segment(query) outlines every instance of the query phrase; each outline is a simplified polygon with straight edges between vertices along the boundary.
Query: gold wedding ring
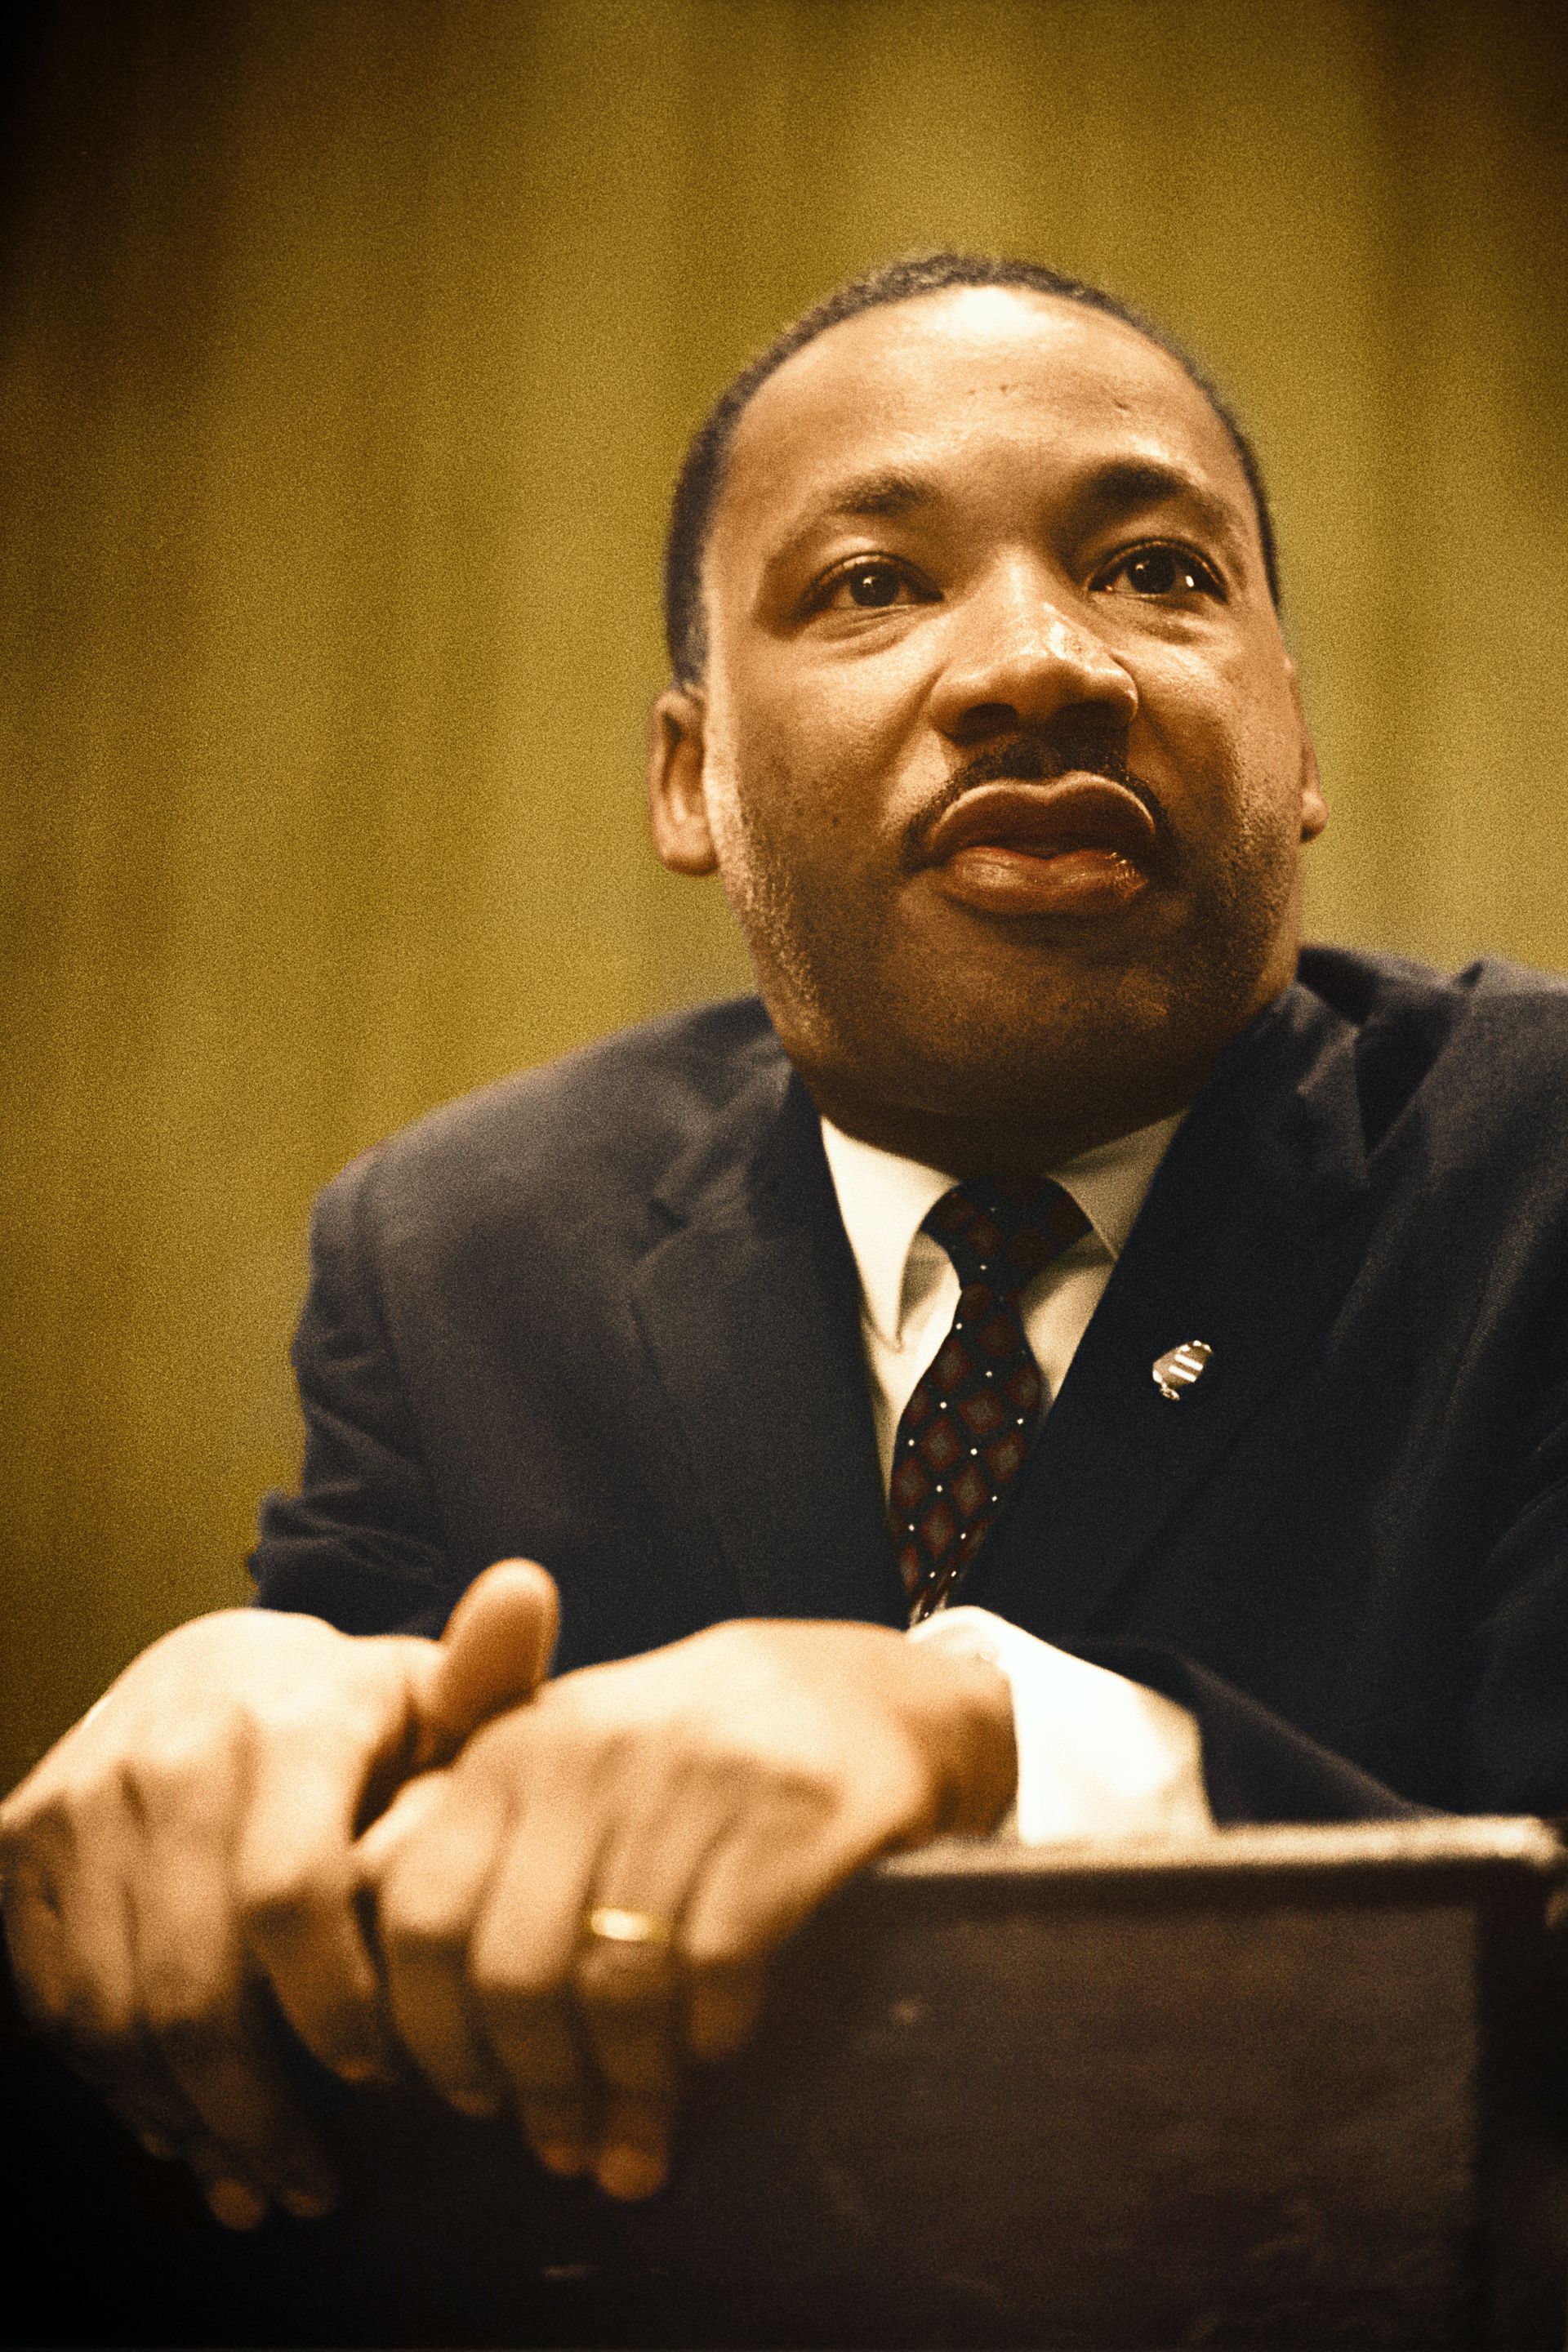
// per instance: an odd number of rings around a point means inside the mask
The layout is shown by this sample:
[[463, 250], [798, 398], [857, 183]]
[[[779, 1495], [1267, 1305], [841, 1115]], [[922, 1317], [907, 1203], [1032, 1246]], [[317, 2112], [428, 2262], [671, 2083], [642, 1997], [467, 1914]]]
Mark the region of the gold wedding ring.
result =
[[610, 1906], [591, 1908], [584, 1916], [584, 1934], [593, 1940], [628, 1948], [635, 1947], [661, 1953], [670, 1951], [674, 1943], [674, 1923], [662, 1916], [637, 1910]]

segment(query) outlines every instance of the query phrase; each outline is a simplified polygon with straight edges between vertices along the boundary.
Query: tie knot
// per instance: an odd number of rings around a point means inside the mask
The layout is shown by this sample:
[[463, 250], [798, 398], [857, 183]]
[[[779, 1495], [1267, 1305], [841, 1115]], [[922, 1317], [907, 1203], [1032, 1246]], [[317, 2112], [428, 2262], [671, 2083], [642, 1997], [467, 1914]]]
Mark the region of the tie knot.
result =
[[943, 1194], [923, 1221], [922, 1228], [946, 1249], [963, 1286], [984, 1281], [995, 1296], [1014, 1295], [1089, 1229], [1089, 1221], [1073, 1199], [1052, 1179], [1038, 1184], [1017, 1184], [1000, 1178], [968, 1179]]

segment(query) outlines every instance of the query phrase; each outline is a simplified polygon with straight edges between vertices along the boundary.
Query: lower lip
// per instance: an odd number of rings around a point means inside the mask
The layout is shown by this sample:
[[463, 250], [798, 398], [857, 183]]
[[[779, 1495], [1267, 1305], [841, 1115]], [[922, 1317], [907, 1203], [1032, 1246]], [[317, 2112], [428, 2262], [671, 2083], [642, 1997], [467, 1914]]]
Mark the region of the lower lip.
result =
[[1119, 852], [1097, 848], [1076, 848], [1038, 855], [1002, 845], [977, 845], [959, 850], [933, 869], [946, 895], [982, 911], [1007, 914], [1056, 914], [1091, 917], [1113, 914], [1127, 908], [1147, 888], [1147, 877], [1138, 866]]

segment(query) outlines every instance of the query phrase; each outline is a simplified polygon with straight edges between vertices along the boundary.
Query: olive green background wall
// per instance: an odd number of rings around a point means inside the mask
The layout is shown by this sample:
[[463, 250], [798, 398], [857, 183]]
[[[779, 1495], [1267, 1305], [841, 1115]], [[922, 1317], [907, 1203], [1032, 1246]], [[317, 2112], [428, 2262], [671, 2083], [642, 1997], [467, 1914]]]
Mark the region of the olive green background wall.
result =
[[653, 867], [639, 803], [643, 709], [662, 680], [655, 578], [664, 498], [686, 433], [742, 358], [837, 277], [916, 242], [1012, 247], [1106, 279], [1184, 334], [1253, 422], [1278, 489], [1289, 607], [1335, 815], [1313, 864], [1316, 929], [1456, 963], [1487, 949], [1568, 968], [1563, 207], [1568, 51], [1552, 7], [1231, 0], [226, 0], [35, 7], [13, 76], [0, 332], [5, 824], [2, 1786], [141, 1644], [181, 1617], [236, 1599], [257, 1493], [291, 1473], [297, 1436], [285, 1361], [311, 1193], [350, 1154], [435, 1101], [668, 1003], [740, 985], [744, 968], [721, 901]]

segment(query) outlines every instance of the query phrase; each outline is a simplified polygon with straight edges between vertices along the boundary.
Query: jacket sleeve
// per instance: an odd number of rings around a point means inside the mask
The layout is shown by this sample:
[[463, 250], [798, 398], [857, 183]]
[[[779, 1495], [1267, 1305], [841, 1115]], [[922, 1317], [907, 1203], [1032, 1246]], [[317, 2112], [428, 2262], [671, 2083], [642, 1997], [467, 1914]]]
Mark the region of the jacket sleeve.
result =
[[[1505, 1507], [1503, 1529], [1487, 1559], [1474, 1645], [1475, 1698], [1469, 1713], [1464, 1765], [1466, 1803], [1476, 1810], [1561, 1815], [1568, 1811], [1568, 1370], [1549, 1389], [1531, 1429], [1521, 1470]], [[1559, 1355], [1568, 1361], [1567, 1334]]]
[[[1452, 1625], [1452, 1709], [1433, 1716], [1429, 1739], [1443, 1751], [1444, 1804], [1468, 1813], [1568, 1815], [1568, 1344], [1561, 1345], [1510, 1474], [1499, 1481], [1487, 1527], [1478, 1517], [1475, 1559], [1448, 1601]], [[1161, 1643], [1109, 1639], [1080, 1650], [1093, 1662], [1147, 1684], [1192, 1711], [1201, 1727], [1205, 1785], [1212, 1811], [1218, 1822], [1319, 1821], [1394, 1817], [1425, 1811], [1356, 1764], [1314, 1741], [1237, 1685]]]
[[1198, 1723], [1205, 1796], [1215, 1824], [1313, 1822], [1423, 1818], [1431, 1810], [1411, 1801], [1340, 1755], [1316, 1742], [1235, 1685], [1163, 1645], [1130, 1640], [1109, 1640], [1100, 1643], [1074, 1643], [1075, 1655], [1144, 1685], [1187, 1709]]
[[291, 1352], [306, 1430], [300, 1492], [268, 1495], [262, 1502], [258, 1541], [249, 1563], [260, 1606], [317, 1614], [347, 1633], [437, 1634], [458, 1596], [445, 1548], [442, 1510], [429, 1477], [382, 1310], [365, 1213], [371, 1155], [339, 1177], [319, 1198], [312, 1223], [310, 1285]]

